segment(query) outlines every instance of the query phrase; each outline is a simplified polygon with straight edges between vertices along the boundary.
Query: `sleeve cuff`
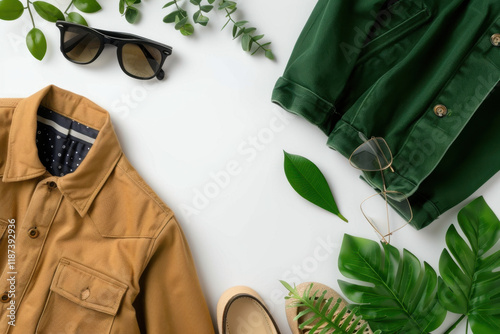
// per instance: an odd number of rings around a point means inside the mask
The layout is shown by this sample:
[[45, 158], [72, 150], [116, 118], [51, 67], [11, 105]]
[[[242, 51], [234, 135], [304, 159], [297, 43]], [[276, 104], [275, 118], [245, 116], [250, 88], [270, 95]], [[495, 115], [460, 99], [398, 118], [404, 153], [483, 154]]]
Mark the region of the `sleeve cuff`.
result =
[[331, 103], [325, 100], [310, 90], [281, 76], [275, 86], [272, 95], [272, 102], [277, 104], [289, 112], [302, 116], [310, 122], [318, 126], [325, 134], [329, 134], [333, 128], [336, 122], [342, 116], [336, 113], [335, 106]]

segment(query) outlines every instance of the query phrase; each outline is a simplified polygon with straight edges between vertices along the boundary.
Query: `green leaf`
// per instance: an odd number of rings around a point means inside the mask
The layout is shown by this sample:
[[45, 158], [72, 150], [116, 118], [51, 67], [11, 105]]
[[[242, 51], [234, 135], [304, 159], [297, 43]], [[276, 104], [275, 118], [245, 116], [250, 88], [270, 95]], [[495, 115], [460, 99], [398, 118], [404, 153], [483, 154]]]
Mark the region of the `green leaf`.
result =
[[236, 34], [238, 30], [238, 27], [234, 25], [232, 31], [233, 40], [235, 37], [236, 39]]
[[[195, 23], [197, 23], [203, 26], [206, 26], [208, 24], [209, 20], [209, 18], [205, 16], [202, 15], [201, 12], [198, 11], [197, 13], [199, 12], [198, 16], [195, 17], [197, 18], [194, 18]], [[195, 14], [196, 16], [196, 13]]]
[[167, 3], [161, 8], [165, 8], [170, 6], [176, 3], [176, 1], [171, 1]]
[[24, 10], [24, 6], [20, 1], [16, 0], [1, 0], [0, 3], [0, 19], [3, 20], [15, 20], [17, 19], [23, 14]]
[[446, 236], [447, 249], [443, 249], [439, 263], [441, 277], [439, 281], [440, 286], [439, 299], [446, 309], [452, 312], [467, 315], [473, 333], [490, 334], [500, 333], [500, 250], [488, 253], [497, 243], [500, 239], [500, 221], [485, 201], [483, 197], [479, 197], [463, 208], [458, 215], [458, 223], [467, 241], [461, 237], [454, 225], [449, 226]]
[[126, 8], [125, 14], [126, 21], [132, 24], [136, 22], [139, 16], [139, 11], [134, 7], [130, 6]]
[[246, 34], [250, 34], [255, 31], [256, 31], [256, 28], [252, 27], [248, 27], [250, 28], [245, 28], [245, 32]]
[[69, 12], [67, 16], [67, 21], [79, 24], [86, 26], [88, 26], [88, 24], [84, 18], [83, 17], [83, 16], [76, 12]]
[[219, 6], [219, 10], [226, 9], [224, 8], [229, 8], [236, 5], [236, 3], [231, 1], [226, 1], [222, 2]]
[[187, 36], [192, 35], [194, 31], [194, 27], [190, 24], [188, 23], [181, 27], [180, 31], [182, 35]]
[[[242, 33], [243, 35], [244, 29], [239, 29], [239, 30], [236, 35], [235, 35], [233, 39], [238, 38]], [[239, 27], [234, 26], [237, 28]]]
[[[285, 288], [289, 291], [289, 296], [285, 297], [287, 300], [287, 308], [297, 308], [300, 312], [295, 316], [294, 321], [303, 320], [299, 322], [299, 329], [304, 330], [308, 333], [318, 333], [319, 329], [323, 333], [349, 334], [358, 333], [364, 333], [369, 328], [368, 323], [359, 316], [355, 316], [356, 310], [351, 311], [346, 303], [340, 298], [333, 296], [327, 298], [328, 290], [321, 291], [317, 289], [313, 290], [314, 284], [309, 284], [304, 288], [305, 283], [296, 288], [290, 286], [286, 281], [280, 281]], [[373, 334], [381, 334], [379, 330]]]
[[181, 12], [177, 10], [167, 15], [163, 18], [163, 22], [167, 23], [171, 23], [175, 22], [176, 15], [177, 16], [181, 14]]
[[175, 28], [177, 30], [178, 30], [187, 23], [188, 19], [189, 18], [185, 17], [181, 19], [176, 23]]
[[235, 26], [240, 27], [246, 24], [247, 23], [249, 22], [247, 21], [239, 21], [235, 23]]
[[200, 7], [202, 11], [207, 13], [211, 11], [213, 8], [213, 6], [211, 5], [205, 5]]
[[34, 8], [39, 15], [44, 19], [50, 22], [55, 22], [58, 20], [64, 20], [64, 16], [63, 14], [58, 8], [51, 4], [43, 1], [34, 1], [33, 4]]
[[439, 302], [437, 294], [438, 281], [437, 274], [431, 266], [424, 262], [424, 268], [422, 268], [421, 262], [411, 253], [404, 248], [402, 259], [399, 251], [391, 245], [382, 243], [382, 249], [376, 241], [350, 236], [346, 233], [341, 247], [338, 264], [340, 272], [346, 277], [363, 283], [361, 285], [338, 280], [339, 285], [346, 297], [359, 304], [359, 314], [368, 321], [372, 330], [380, 330], [385, 334], [426, 334], [438, 328], [443, 322], [446, 316], [446, 310]]
[[[336, 204], [329, 186], [325, 178], [317, 166], [309, 160], [301, 156], [290, 154], [284, 151], [284, 168], [287, 179], [296, 192], [307, 200], [328, 211], [338, 216], [347, 223], [347, 219], [342, 216], [339, 211]], [[243, 39], [249, 46], [250, 36], [245, 34], [242, 38], [242, 44], [243, 46]], [[245, 51], [249, 50], [248, 46]]]
[[274, 60], [274, 55], [271, 50], [266, 50], [265, 53], [265, 57], [267, 57], [269, 59]]
[[135, 0], [125, 0], [126, 4], [129, 6], [131, 6], [135, 4]]
[[120, 0], [119, 3], [119, 10], [120, 14], [122, 14], [123, 15], [125, 11], [125, 0]]
[[264, 34], [255, 36], [252, 37], [254, 41], [257, 41], [263, 38], [264, 36]]
[[208, 3], [213, 4], [215, 1], [216, 0], [208, 0]]
[[201, 10], [196, 11], [193, 15], [193, 18], [194, 22], [197, 22], [198, 17], [201, 15]]
[[26, 43], [28, 48], [30, 52], [36, 59], [41, 60], [43, 59], [46, 53], [47, 45], [45, 37], [42, 31], [36, 28], [32, 28], [28, 33], [26, 39]]
[[190, 0], [191, 3], [195, 5], [199, 6], [201, 2], [201, 0]]
[[[247, 34], [243, 34], [241, 41], [241, 44], [244, 51], [249, 51], [251, 47], [251, 37]], [[286, 151], [285, 154], [286, 156]]]
[[102, 8], [99, 3], [95, 0], [74, 0], [73, 4], [74, 4], [76, 8], [85, 13], [93, 13], [98, 11]]

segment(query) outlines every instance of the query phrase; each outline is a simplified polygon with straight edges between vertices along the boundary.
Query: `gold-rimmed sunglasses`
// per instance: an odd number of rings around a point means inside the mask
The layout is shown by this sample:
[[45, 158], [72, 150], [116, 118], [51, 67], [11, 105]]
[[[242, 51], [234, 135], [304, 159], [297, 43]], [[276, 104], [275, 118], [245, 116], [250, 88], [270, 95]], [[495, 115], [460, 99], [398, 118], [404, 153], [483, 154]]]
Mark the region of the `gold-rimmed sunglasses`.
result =
[[[407, 197], [401, 192], [387, 190], [383, 171], [388, 170], [395, 172], [392, 166], [393, 158], [392, 153], [386, 141], [380, 137], [371, 137], [371, 139], [367, 140], [353, 151], [349, 159], [350, 164], [354, 167], [360, 170], [370, 172], [380, 171], [383, 187], [383, 191], [370, 196], [363, 201], [360, 206], [362, 213], [378, 235], [382, 242], [389, 244], [391, 235], [409, 224], [413, 217], [411, 206]], [[375, 211], [369, 209], [378, 205], [370, 200], [381, 195], [385, 200], [385, 212], [387, 227], [386, 225], [387, 232], [382, 232], [377, 226], [375, 221], [370, 214]], [[400, 213], [402, 217], [410, 217], [405, 219], [405, 223], [391, 231], [391, 225], [389, 211], [389, 204]], [[377, 218], [381, 218], [379, 213]]]

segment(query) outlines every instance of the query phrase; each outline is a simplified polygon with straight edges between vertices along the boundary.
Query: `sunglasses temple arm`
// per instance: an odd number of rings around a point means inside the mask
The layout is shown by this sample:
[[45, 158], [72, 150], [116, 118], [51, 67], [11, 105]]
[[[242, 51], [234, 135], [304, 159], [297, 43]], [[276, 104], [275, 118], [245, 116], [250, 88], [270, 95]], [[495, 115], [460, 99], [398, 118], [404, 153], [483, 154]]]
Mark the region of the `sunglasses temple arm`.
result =
[[[158, 66], [159, 65], [152, 55], [147, 49], [147, 48], [142, 45], [138, 44], [138, 45], [141, 49], [153, 71], [155, 71], [157, 65]], [[164, 77], [164, 72], [161, 68], [160, 70], [156, 76], [159, 80], [162, 80]]]

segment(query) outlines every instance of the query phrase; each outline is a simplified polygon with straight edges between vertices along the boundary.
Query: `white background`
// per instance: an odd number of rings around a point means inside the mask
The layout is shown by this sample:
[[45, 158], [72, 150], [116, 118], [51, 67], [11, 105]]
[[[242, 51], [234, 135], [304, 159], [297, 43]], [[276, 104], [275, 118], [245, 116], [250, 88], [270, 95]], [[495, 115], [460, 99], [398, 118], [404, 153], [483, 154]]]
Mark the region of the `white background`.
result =
[[[322, 282], [339, 291], [337, 279], [343, 278], [337, 267], [337, 259], [344, 233], [378, 240], [359, 210], [359, 203], [374, 192], [358, 178], [359, 172], [351, 167], [346, 159], [326, 146], [326, 135], [303, 119], [288, 113], [270, 102], [273, 86], [282, 73], [297, 38], [314, 6], [316, 1], [257, 0], [240, 2], [236, 18], [247, 20], [266, 36], [262, 41], [271, 41], [277, 61], [270, 61], [261, 54], [252, 56], [242, 51], [238, 41], [231, 41], [231, 28], [220, 31], [224, 23], [223, 13], [215, 10], [209, 14], [211, 21], [206, 28], [196, 25], [195, 35], [186, 38], [161, 20], [170, 9], [161, 9], [163, 2], [145, 1], [141, 4], [142, 18], [137, 25], [129, 25], [118, 12], [118, 1], [101, 1], [103, 11], [84, 15], [91, 26], [141, 35], [173, 46], [174, 52], [165, 64], [166, 80], [139, 81], [126, 76], [119, 67], [113, 47], [106, 48], [100, 58], [90, 65], [83, 66], [70, 63], [59, 53], [59, 32], [55, 25], [44, 21], [35, 14], [36, 25], [46, 34], [49, 46], [44, 60], [39, 62], [29, 54], [24, 41], [31, 24], [27, 12], [16, 22], [0, 22], [0, 97], [26, 97], [51, 84], [85, 96], [109, 111], [125, 153], [143, 178], [175, 212], [189, 241], [200, 279], [215, 325], [217, 300], [223, 291], [235, 285], [249, 285], [263, 297], [283, 333], [289, 333], [284, 307], [285, 290], [279, 282], [280, 278], [296, 284], [306, 281]], [[493, 210], [500, 214], [498, 173], [470, 198], [443, 215], [429, 227], [419, 231], [407, 226], [393, 237], [392, 244], [400, 249], [406, 248], [437, 269], [446, 230], [455, 221], [459, 209], [472, 199], [482, 194]], [[330, 213], [311, 204], [296, 194], [286, 180], [283, 169], [283, 150], [305, 156], [317, 164], [328, 181], [341, 211], [349, 220], [348, 225]], [[64, 10], [69, 1], [50, 1]], [[458, 316], [449, 313], [446, 324], [451, 324]], [[453, 333], [465, 333], [464, 322]], [[220, 176], [229, 169], [234, 173], [229, 178]], [[224, 182], [214, 183], [214, 175], [219, 175]]]

